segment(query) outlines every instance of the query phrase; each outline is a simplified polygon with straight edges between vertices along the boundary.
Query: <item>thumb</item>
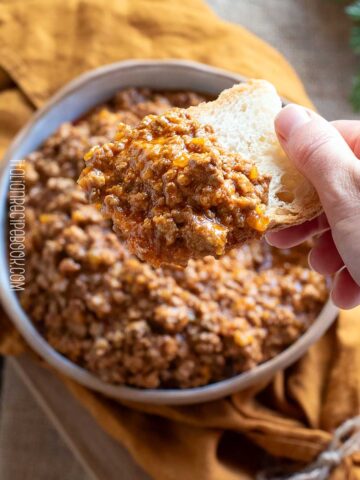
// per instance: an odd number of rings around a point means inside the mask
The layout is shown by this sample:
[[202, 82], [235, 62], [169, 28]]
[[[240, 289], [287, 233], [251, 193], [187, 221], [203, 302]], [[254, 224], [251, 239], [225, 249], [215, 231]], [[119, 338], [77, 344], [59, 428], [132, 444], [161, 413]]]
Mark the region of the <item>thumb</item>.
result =
[[281, 144], [288, 155], [298, 169], [313, 185], [316, 189], [323, 207], [331, 224], [336, 222], [345, 216], [349, 216], [359, 210], [360, 191], [355, 182], [360, 180], [359, 163], [357, 159], [346, 142], [333, 125], [317, 114], [297, 105], [292, 104], [284, 108], [279, 114], [275, 122], [276, 130]]
[[[360, 163], [346, 142], [334, 126], [317, 114], [297, 105], [288, 105], [279, 114], [275, 122], [276, 129], [279, 140], [290, 159], [304, 176], [311, 182], [316, 189], [332, 230], [333, 237], [340, 254], [351, 271], [352, 269], [348, 262], [354, 262], [359, 266], [360, 246]], [[360, 270], [358, 266], [355, 279], [360, 283]]]

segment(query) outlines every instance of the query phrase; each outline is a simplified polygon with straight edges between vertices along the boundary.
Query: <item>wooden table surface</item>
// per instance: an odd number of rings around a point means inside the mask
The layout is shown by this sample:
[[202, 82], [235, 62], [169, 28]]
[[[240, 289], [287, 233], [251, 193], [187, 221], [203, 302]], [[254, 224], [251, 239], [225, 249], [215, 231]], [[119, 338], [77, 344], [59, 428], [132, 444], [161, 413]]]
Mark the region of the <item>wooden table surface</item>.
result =
[[[345, 17], [342, 6], [330, 0], [248, 0], [207, 0], [221, 17], [243, 25], [269, 42], [283, 53], [293, 64], [303, 79], [308, 91], [320, 112], [329, 119], [344, 118], [360, 118], [353, 113], [347, 99], [352, 77], [360, 63], [355, 60], [348, 47], [349, 23]], [[0, 480], [88, 480], [95, 477], [80, 464], [63, 440], [42, 409], [32, 395], [11, 363], [7, 361], [4, 367], [0, 411]], [[128, 472], [123, 471], [118, 478], [138, 480], [144, 477], [127, 458], [125, 453], [118, 451]], [[94, 478], [106, 478], [106, 473], [102, 472]], [[113, 447], [109, 442], [108, 447], [114, 456]], [[107, 438], [102, 438], [102, 442], [107, 442]]]

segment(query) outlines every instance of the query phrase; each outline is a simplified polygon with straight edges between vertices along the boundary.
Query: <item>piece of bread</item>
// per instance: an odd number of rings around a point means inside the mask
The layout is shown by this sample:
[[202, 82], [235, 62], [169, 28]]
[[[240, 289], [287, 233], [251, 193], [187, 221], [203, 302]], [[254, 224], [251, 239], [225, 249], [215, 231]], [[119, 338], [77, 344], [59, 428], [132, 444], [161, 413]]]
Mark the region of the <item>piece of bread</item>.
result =
[[208, 124], [213, 127], [218, 143], [227, 151], [239, 153], [244, 158], [254, 161], [259, 171], [271, 175], [268, 206], [266, 213], [270, 220], [268, 230], [277, 230], [292, 225], [300, 224], [317, 216], [322, 210], [316, 191], [305, 177], [299, 172], [288, 158], [281, 147], [277, 138], [274, 127], [274, 121], [276, 116], [282, 108], [282, 102], [273, 85], [264, 80], [252, 80], [223, 91], [215, 101], [203, 103], [195, 107], [191, 107], [187, 110], [191, 116], [201, 124]]
[[134, 127], [122, 123], [113, 142], [93, 147], [85, 156], [86, 165], [78, 182], [89, 195], [90, 200], [100, 205], [105, 216], [112, 219], [115, 231], [125, 240], [130, 251], [154, 266], [168, 263], [185, 266], [190, 258], [201, 258], [208, 255], [219, 256], [253, 238], [259, 238], [268, 230], [277, 230], [309, 220], [320, 213], [321, 206], [314, 188], [300, 173], [281, 148], [275, 132], [274, 119], [283, 106], [274, 87], [266, 81], [253, 80], [224, 91], [217, 100], [186, 109], [173, 109], [159, 115], [148, 115]]

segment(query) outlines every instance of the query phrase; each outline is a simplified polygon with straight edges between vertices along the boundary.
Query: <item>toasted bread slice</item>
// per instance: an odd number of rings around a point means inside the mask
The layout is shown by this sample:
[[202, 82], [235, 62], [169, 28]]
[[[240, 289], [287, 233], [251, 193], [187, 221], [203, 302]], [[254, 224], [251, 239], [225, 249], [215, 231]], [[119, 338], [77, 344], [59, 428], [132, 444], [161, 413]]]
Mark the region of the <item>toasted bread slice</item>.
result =
[[254, 162], [261, 173], [271, 175], [268, 204], [266, 213], [270, 220], [268, 230], [275, 230], [302, 223], [317, 216], [322, 210], [316, 191], [310, 183], [295, 167], [285, 154], [278, 141], [274, 127], [274, 121], [276, 116], [282, 108], [282, 102], [273, 85], [264, 80], [251, 80], [246, 83], [238, 84], [227, 90], [223, 91], [215, 101], [203, 103], [195, 107], [190, 107], [188, 111], [192, 118], [203, 124], [211, 125], [214, 130], [218, 142], [225, 150], [239, 154], [243, 157]]
[[320, 213], [321, 207], [315, 190], [287, 158], [278, 141], [274, 127], [274, 120], [283, 105], [274, 87], [266, 81], [253, 80], [224, 91], [217, 100], [186, 109], [174, 109], [159, 115], [148, 115], [134, 127], [120, 123], [115, 141], [95, 147], [85, 156], [86, 166], [78, 182], [89, 194], [90, 200], [100, 205], [105, 216], [112, 219], [115, 231], [126, 241], [130, 251], [155, 266], [167, 263], [186, 265], [190, 258], [200, 258], [208, 255], [219, 256], [253, 238], [259, 238], [268, 230], [276, 230], [308, 220]]

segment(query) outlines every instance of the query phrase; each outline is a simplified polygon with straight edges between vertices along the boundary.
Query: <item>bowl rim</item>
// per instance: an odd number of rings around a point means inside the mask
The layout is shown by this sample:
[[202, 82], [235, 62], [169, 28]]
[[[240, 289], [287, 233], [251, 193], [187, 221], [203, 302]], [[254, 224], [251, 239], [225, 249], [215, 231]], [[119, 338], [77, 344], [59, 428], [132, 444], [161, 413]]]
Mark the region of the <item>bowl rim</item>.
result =
[[298, 359], [331, 326], [339, 311], [329, 299], [311, 326], [292, 344], [279, 354], [252, 369], [226, 379], [203, 386], [184, 389], [147, 389], [106, 383], [94, 374], [74, 363], [56, 351], [37, 330], [21, 305], [15, 291], [11, 289], [8, 272], [7, 227], [7, 211], [6, 207], [10, 170], [14, 152], [31, 133], [34, 127], [52, 108], [71, 94], [83, 88], [94, 80], [120, 70], [138, 68], [144, 69], [158, 67], [166, 69], [196, 70], [211, 75], [220, 76], [235, 82], [245, 81], [245, 77], [231, 72], [193, 61], [165, 59], [166, 60], [134, 60], [122, 61], [103, 66], [82, 74], [68, 83], [50, 98], [31, 118], [12, 141], [3, 158], [0, 183], [0, 224], [2, 228], [0, 239], [0, 261], [3, 266], [0, 270], [0, 298], [5, 311], [32, 349], [54, 368], [82, 385], [112, 398], [143, 403], [175, 405], [184, 405], [215, 400], [270, 378], [280, 369], [285, 368]]

